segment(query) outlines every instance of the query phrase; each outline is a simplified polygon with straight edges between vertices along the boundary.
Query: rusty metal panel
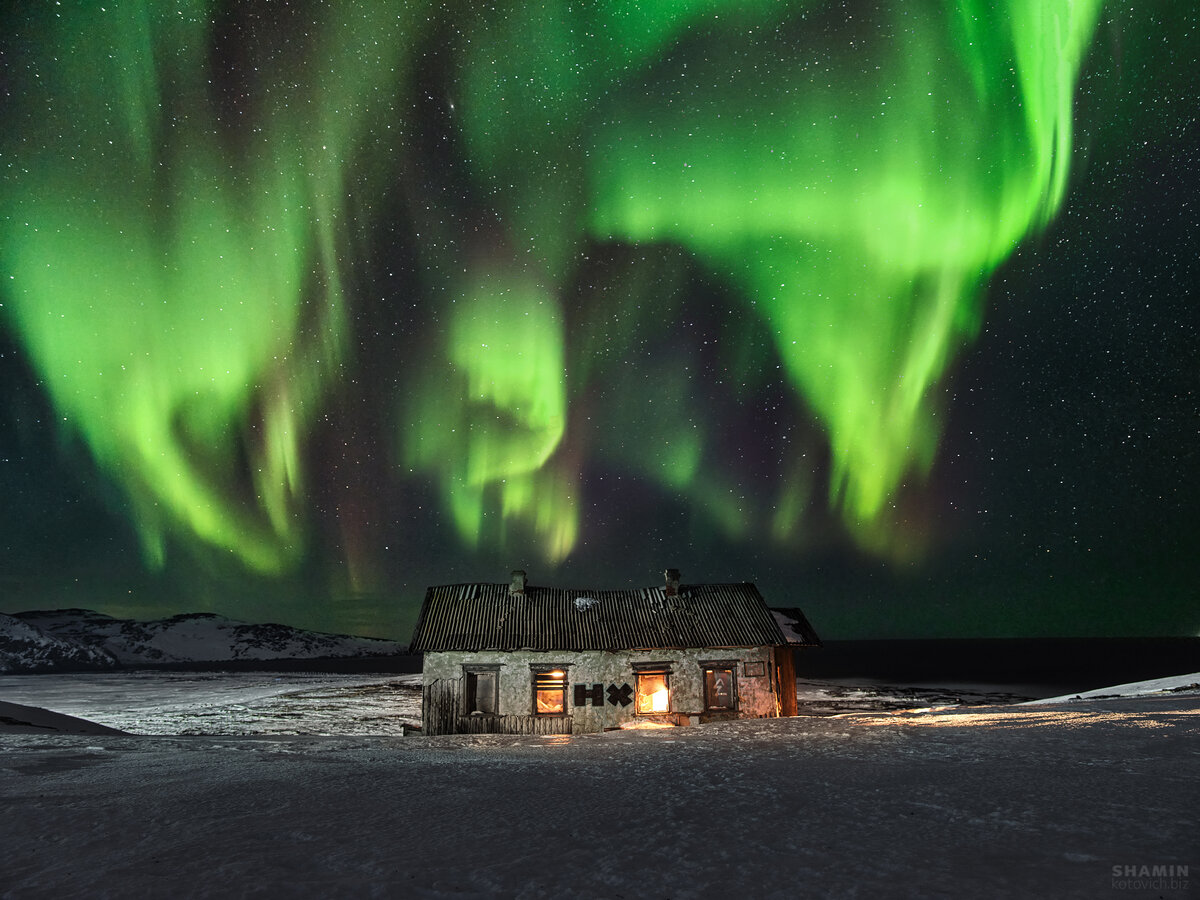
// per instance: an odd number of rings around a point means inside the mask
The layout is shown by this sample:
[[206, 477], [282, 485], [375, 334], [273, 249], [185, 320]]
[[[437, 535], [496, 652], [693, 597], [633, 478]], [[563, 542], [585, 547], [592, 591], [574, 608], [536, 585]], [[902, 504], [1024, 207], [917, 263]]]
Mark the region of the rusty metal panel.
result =
[[792, 646], [780, 646], [775, 648], [775, 659], [781, 716], [798, 716], [798, 701], [796, 689], [796, 676], [794, 664], [793, 650]]

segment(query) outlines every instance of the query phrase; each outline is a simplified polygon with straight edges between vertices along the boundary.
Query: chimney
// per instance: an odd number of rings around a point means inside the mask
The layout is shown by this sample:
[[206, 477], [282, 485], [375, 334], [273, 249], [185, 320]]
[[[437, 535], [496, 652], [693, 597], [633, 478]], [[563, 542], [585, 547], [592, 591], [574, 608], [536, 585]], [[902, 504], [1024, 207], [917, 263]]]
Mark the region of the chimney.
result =
[[664, 592], [666, 597], [677, 596], [679, 593], [680, 579], [680, 573], [678, 569], [666, 569], [664, 573], [665, 581], [665, 587]]
[[510, 594], [525, 594], [527, 576], [525, 571], [517, 569], [512, 571], [511, 575], [510, 590]]

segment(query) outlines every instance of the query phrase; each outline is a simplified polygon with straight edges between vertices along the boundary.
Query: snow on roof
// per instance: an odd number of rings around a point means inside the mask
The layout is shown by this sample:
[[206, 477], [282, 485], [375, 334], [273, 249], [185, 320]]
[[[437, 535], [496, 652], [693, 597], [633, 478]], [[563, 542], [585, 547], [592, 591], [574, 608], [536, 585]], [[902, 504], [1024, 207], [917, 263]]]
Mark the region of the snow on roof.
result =
[[801, 610], [797, 608], [772, 608], [771, 612], [777, 624], [786, 638], [789, 644], [808, 646], [821, 646], [822, 642]]

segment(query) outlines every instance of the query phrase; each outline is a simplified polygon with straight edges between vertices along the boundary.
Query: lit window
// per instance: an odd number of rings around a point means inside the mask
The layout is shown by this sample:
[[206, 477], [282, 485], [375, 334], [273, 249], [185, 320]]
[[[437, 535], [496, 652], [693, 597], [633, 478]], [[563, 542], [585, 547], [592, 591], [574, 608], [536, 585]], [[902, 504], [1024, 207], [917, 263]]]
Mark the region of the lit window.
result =
[[736, 670], [734, 664], [726, 665], [703, 666], [704, 682], [705, 706], [707, 710], [736, 710], [736, 701], [735, 678]]
[[498, 666], [465, 666], [464, 671], [464, 710], [467, 714], [494, 715], [498, 710]]
[[540, 715], [564, 715], [566, 711], [566, 697], [567, 675], [564, 667], [545, 670], [535, 670], [533, 676], [535, 714]]
[[656, 671], [639, 671], [635, 672], [636, 684], [636, 712], [640, 715], [660, 714], [669, 712], [670, 706], [669, 681], [669, 672], [662, 670]]

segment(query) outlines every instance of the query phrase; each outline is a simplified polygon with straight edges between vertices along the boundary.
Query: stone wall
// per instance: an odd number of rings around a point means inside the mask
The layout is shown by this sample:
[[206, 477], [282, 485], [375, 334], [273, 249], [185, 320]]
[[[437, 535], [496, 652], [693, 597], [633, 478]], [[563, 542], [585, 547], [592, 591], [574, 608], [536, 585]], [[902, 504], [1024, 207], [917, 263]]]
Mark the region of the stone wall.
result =
[[[557, 667], [567, 671], [566, 715], [570, 717], [573, 733], [600, 731], [642, 721], [698, 722], [713, 718], [778, 716], [780, 712], [773, 647], [638, 651], [520, 652], [483, 651], [426, 653], [424, 661], [424, 725], [426, 734], [518, 730], [528, 734], [529, 724], [523, 721], [533, 715], [533, 668]], [[466, 723], [463, 707], [463, 665], [499, 665], [498, 706], [496, 721]], [[669, 668], [670, 701], [667, 714], [638, 716], [633, 698], [635, 664], [664, 662]], [[705, 713], [702, 664], [722, 661], [736, 663], [737, 712], [733, 713]], [[583, 685], [584, 705], [576, 705], [576, 685]]]

